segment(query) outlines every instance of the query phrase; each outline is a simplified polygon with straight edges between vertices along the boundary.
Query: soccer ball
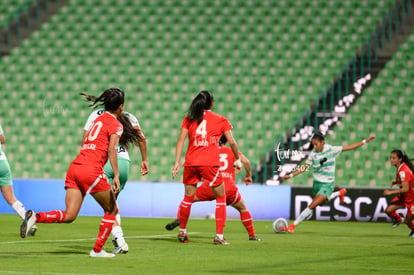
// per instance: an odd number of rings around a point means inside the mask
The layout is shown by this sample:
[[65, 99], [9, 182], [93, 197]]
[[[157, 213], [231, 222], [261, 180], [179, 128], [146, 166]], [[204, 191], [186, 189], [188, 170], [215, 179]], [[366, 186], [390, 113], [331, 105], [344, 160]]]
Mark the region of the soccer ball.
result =
[[215, 218], [215, 214], [211, 213], [209, 213], [206, 217], [207, 220], [214, 220]]
[[286, 219], [282, 218], [279, 218], [274, 221], [272, 226], [275, 233], [284, 233], [286, 232], [288, 227], [288, 223]]

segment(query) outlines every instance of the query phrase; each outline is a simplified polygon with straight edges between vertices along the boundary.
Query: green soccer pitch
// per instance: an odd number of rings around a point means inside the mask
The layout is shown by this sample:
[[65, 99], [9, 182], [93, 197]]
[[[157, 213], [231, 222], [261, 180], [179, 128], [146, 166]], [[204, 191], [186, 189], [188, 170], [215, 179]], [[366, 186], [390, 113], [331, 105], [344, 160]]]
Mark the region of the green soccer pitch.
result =
[[[190, 219], [188, 226], [189, 236], [189, 244], [179, 243], [176, 237], [178, 230], [168, 231], [163, 228], [171, 219], [157, 219], [123, 218], [122, 223], [126, 240], [129, 245], [129, 253], [117, 256], [111, 259], [90, 258], [88, 254], [93, 245], [97, 235], [100, 217], [79, 217], [73, 224], [38, 224], [37, 236], [20, 239], [19, 228], [21, 222], [17, 216], [2, 214], [0, 218], [1, 229], [0, 240], [0, 274], [230, 274], [408, 274], [412, 272], [414, 257], [414, 239], [408, 237], [409, 230], [404, 224], [393, 230], [390, 223], [326, 222], [306, 221], [297, 227], [294, 234], [275, 234], [272, 229], [272, 221], [255, 221], [255, 232], [263, 241], [257, 242], [248, 240], [248, 235], [239, 220], [229, 220], [225, 228], [225, 237], [231, 244], [227, 246], [214, 245], [215, 227], [215, 220], [200, 220]], [[113, 247], [110, 238], [105, 245], [106, 251], [111, 251]]]

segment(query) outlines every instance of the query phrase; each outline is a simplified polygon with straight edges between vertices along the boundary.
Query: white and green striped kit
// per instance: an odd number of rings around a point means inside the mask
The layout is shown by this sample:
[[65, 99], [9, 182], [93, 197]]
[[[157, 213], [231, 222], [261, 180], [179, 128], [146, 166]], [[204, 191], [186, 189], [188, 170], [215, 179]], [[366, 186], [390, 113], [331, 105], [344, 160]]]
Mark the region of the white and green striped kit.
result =
[[[0, 186], [8, 186], [12, 185], [12, 178], [11, 171], [6, 155], [2, 149], [1, 144], [0, 142]], [[2, 128], [0, 124], [0, 136], [5, 134], [4, 133]]]
[[307, 160], [306, 159], [306, 164], [313, 166], [313, 180], [323, 183], [333, 183], [335, 180], [335, 159], [341, 152], [343, 148], [342, 146], [332, 146], [328, 144], [324, 144], [323, 150], [322, 152], [318, 152], [313, 149], [310, 154]]

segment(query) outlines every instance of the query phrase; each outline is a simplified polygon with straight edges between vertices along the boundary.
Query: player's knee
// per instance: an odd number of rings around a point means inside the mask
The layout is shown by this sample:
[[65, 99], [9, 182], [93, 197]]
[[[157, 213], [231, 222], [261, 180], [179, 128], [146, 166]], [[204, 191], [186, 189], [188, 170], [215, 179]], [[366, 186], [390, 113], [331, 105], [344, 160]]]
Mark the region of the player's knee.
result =
[[241, 214], [247, 212], [248, 210], [245, 204], [240, 201], [240, 202], [232, 206], [234, 207], [234, 208], [238, 210]]
[[112, 215], [117, 215], [119, 212], [117, 205], [113, 205], [115, 206], [109, 208], [108, 211], [105, 211], [109, 214]]
[[71, 223], [76, 220], [77, 215], [71, 214], [66, 213], [65, 219], [64, 219], [63, 223]]
[[248, 209], [246, 208], [240, 208], [238, 209], [237, 209], [240, 213], [241, 214], [248, 212]]

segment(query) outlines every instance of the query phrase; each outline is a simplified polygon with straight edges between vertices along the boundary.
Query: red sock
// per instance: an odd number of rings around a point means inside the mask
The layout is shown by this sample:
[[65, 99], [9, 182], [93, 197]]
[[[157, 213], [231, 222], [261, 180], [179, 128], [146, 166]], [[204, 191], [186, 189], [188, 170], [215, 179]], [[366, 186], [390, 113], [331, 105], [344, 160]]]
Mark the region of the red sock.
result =
[[185, 229], [187, 225], [188, 220], [190, 215], [192, 203], [193, 203], [194, 199], [195, 196], [189, 196], [185, 195], [184, 198], [179, 207], [179, 213], [180, 225], [180, 229]]
[[400, 223], [402, 220], [401, 216], [395, 211], [389, 214], [389, 216], [395, 220]]
[[216, 220], [216, 234], [220, 234], [222, 235], [223, 233], [226, 221], [226, 195], [224, 195], [220, 197], [216, 197], [216, 208], [215, 212]]
[[93, 248], [95, 252], [100, 252], [106, 241], [111, 231], [116, 219], [116, 216], [114, 215], [105, 214], [100, 224], [98, 236], [95, 243], [94, 248]]
[[46, 212], [40, 212], [36, 214], [36, 223], [53, 223], [55, 222], [60, 223], [64, 221], [66, 217], [66, 213], [64, 211], [58, 210], [52, 210], [54, 211]]
[[249, 211], [247, 211], [243, 213], [240, 213], [240, 217], [243, 224], [248, 232], [249, 236], [255, 236], [254, 228], [253, 223], [252, 217]]

